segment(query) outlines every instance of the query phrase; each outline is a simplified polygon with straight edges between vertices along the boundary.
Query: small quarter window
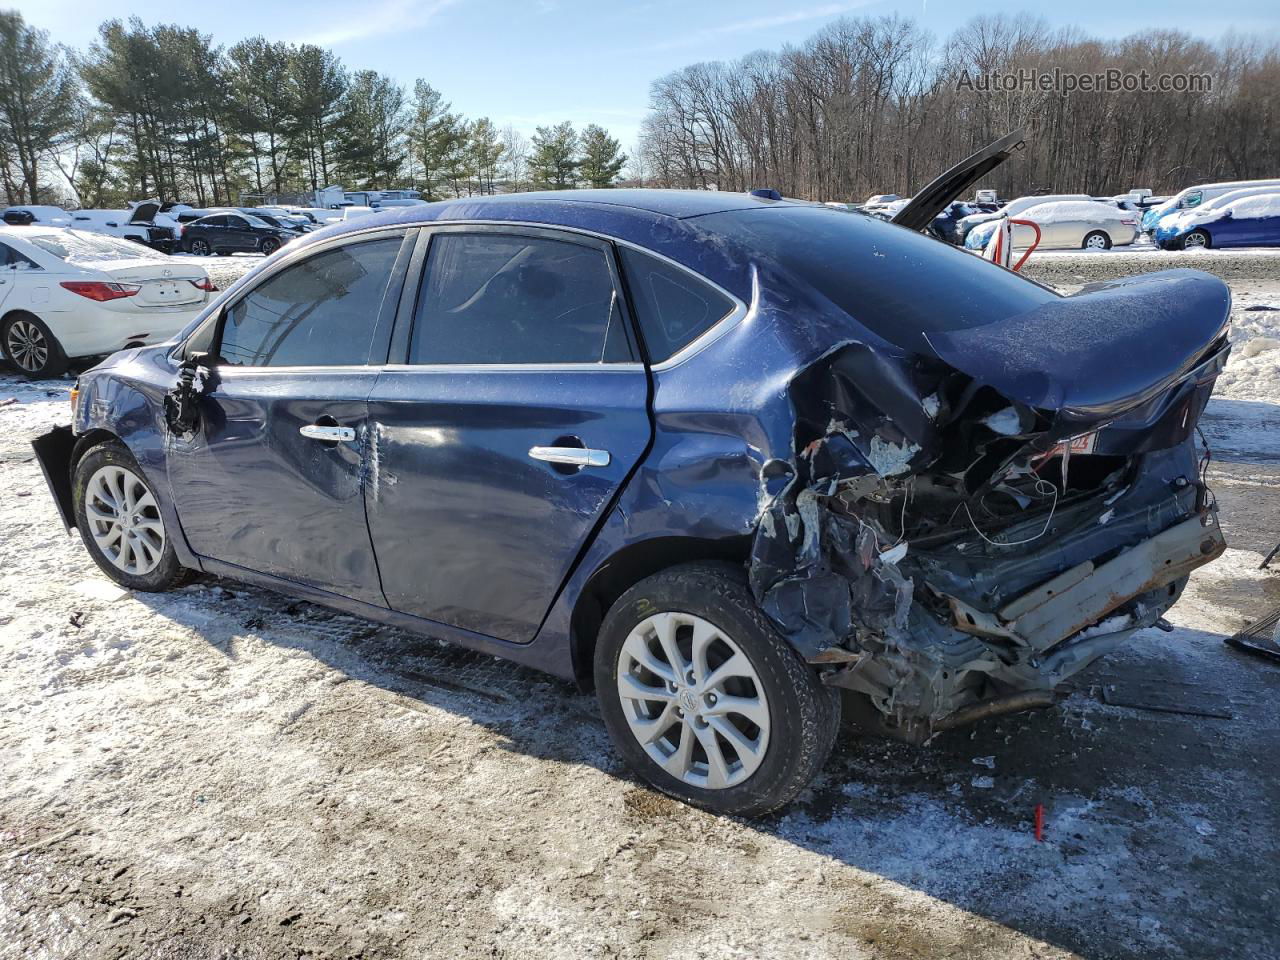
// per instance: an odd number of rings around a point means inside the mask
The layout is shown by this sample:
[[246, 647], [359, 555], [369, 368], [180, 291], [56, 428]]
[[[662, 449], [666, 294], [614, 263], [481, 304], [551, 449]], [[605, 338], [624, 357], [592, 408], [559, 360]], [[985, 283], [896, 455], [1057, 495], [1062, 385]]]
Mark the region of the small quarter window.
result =
[[356, 243], [319, 253], [274, 275], [237, 301], [225, 314], [218, 353], [222, 362], [234, 366], [319, 366], [367, 364], [377, 319], [402, 241], [397, 237]]
[[637, 320], [651, 362], [658, 363], [671, 357], [728, 315], [735, 305], [732, 300], [692, 274], [659, 259], [629, 248], [622, 248], [621, 258], [637, 315]]

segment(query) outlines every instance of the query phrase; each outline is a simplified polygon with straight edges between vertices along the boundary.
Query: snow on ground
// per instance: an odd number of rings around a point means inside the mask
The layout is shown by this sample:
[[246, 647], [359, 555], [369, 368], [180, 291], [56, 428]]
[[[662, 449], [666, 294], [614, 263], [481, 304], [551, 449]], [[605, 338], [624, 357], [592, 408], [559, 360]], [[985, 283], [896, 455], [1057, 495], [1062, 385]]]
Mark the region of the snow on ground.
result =
[[[165, 596], [115, 592], [60, 525], [26, 441], [66, 417], [69, 379], [31, 384], [0, 374], [0, 431], [0, 919], [0, 958], [492, 957], [830, 957], [899, 960], [924, 957], [1271, 958], [1280, 932], [1280, 789], [1273, 760], [1280, 727], [1280, 669], [1225, 648], [1221, 639], [1280, 596], [1280, 573], [1257, 570], [1263, 542], [1280, 538], [1280, 470], [1252, 456], [1258, 440], [1220, 425], [1242, 460], [1220, 466], [1225, 529], [1235, 548], [1195, 574], [1166, 634], [1152, 629], [1079, 679], [1061, 707], [942, 734], [926, 749], [846, 736], [816, 786], [784, 813], [752, 824], [709, 816], [654, 794], [631, 780], [613, 757], [591, 699], [545, 677], [245, 586], [206, 577]], [[1241, 367], [1227, 403], [1269, 404], [1272, 397]], [[1246, 347], [1273, 329], [1266, 317], [1236, 333]], [[1045, 806], [1045, 842], [1034, 839], [1035, 805]], [[1233, 281], [1239, 310], [1258, 290]]]

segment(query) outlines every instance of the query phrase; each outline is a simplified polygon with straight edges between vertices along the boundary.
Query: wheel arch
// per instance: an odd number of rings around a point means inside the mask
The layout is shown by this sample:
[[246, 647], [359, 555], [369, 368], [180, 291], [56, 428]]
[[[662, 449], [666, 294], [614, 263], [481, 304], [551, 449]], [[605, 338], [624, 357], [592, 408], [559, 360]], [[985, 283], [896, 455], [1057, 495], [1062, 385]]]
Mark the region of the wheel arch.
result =
[[744, 568], [750, 554], [751, 536], [744, 535], [719, 539], [673, 536], [651, 538], [627, 545], [614, 553], [598, 565], [575, 600], [570, 620], [570, 652], [574, 679], [580, 690], [587, 693], [594, 688], [593, 661], [598, 632], [608, 611], [623, 593], [638, 582], [665, 569], [697, 561], [723, 561]]

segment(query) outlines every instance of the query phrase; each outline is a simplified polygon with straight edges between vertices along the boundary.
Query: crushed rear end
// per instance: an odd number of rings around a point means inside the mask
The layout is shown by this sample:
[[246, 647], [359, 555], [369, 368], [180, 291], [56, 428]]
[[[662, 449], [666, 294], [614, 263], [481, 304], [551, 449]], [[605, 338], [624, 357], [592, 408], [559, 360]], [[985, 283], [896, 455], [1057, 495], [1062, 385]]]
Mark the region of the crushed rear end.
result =
[[1195, 569], [1225, 550], [1195, 428], [1228, 354], [1229, 293], [1220, 279], [1180, 269], [1098, 286], [990, 324], [925, 335], [928, 350], [899, 352], [858, 342], [843, 343], [791, 380], [790, 394], [796, 417], [794, 477], [761, 513], [749, 571], [757, 599], [796, 648], [834, 684], [865, 695], [881, 725], [910, 740], [996, 713], [1049, 705], [1061, 683], [1144, 628], [1159, 626]]

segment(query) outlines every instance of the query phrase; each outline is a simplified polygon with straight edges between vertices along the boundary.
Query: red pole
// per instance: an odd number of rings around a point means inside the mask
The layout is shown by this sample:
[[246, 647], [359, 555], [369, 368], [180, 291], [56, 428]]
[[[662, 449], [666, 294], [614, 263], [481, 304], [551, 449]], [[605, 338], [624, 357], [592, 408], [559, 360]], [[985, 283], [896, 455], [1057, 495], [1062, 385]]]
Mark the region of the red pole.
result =
[[1037, 804], [1035, 808], [1035, 838], [1037, 842], [1043, 842], [1044, 809], [1043, 804]]

